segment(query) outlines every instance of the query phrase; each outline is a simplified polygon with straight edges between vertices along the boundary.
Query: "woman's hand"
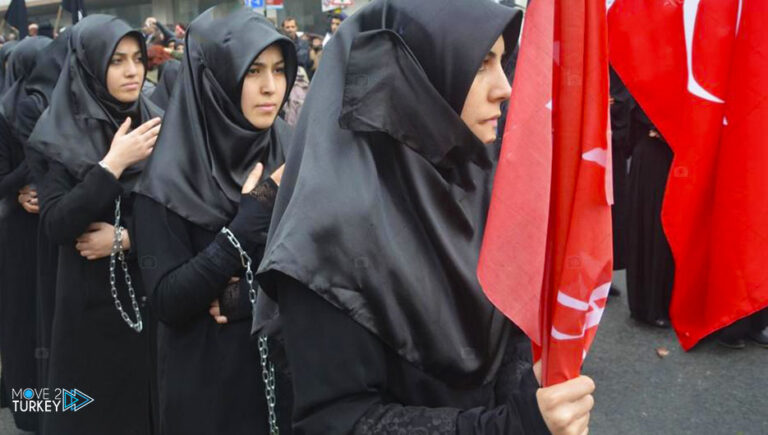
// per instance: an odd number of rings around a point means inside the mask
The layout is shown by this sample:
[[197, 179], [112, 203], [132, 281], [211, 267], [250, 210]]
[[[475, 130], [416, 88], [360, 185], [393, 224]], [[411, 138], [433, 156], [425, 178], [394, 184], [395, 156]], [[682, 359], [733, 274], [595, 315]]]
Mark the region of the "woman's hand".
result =
[[154, 118], [144, 123], [129, 133], [128, 130], [131, 124], [131, 119], [129, 116], [118, 130], [113, 138], [109, 151], [102, 161], [113, 174], [118, 179], [124, 170], [134, 164], [146, 159], [152, 152], [161, 128], [161, 118]]
[[[114, 226], [103, 222], [97, 222], [90, 225], [85, 233], [76, 239], [76, 248], [80, 253], [80, 255], [90, 260], [94, 260], [106, 257], [111, 255], [114, 239]], [[128, 233], [124, 228], [122, 235], [122, 250], [127, 250], [130, 246], [130, 241]]]
[[39, 212], [39, 204], [37, 194], [37, 192], [32, 186], [28, 185], [19, 190], [18, 201], [27, 213], [38, 214]]
[[545, 423], [553, 435], [583, 435], [588, 433], [588, 428], [590, 412], [594, 405], [594, 399], [592, 395], [595, 389], [594, 381], [585, 375], [550, 387], [539, 389], [536, 394], [539, 407]]
[[264, 167], [262, 163], [257, 163], [250, 173], [242, 187], [241, 193], [246, 194], [250, 193], [256, 186], [258, 182], [262, 175]]
[[[226, 316], [222, 316], [220, 306], [219, 300], [217, 297], [211, 304], [209, 309], [209, 313], [214, 319], [218, 324], [225, 324], [229, 322]], [[229, 284], [239, 282], [240, 279], [237, 277], [232, 277], [229, 282]]]

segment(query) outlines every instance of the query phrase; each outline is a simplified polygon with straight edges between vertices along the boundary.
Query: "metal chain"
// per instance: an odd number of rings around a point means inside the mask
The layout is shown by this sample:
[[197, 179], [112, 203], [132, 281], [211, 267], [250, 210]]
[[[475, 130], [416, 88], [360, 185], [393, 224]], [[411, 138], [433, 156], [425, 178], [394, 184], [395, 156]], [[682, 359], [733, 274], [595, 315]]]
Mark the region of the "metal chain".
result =
[[[143, 329], [143, 324], [140, 310], [136, 299], [131, 277], [128, 270], [128, 265], [125, 259], [125, 255], [122, 249], [122, 235], [123, 229], [120, 225], [121, 214], [120, 207], [121, 199], [119, 196], [115, 201], [115, 221], [114, 225], [115, 233], [113, 245], [110, 256], [110, 279], [111, 293], [116, 308], [127, 325], [132, 328], [135, 332], [140, 333]], [[121, 302], [118, 298], [116, 283], [116, 256], [120, 260], [125, 282], [127, 286], [130, 299], [137, 321], [133, 322], [123, 308]]]
[[249, 299], [252, 305], [255, 305], [257, 296], [256, 290], [253, 287], [254, 277], [251, 267], [252, 263], [251, 259], [241, 246], [234, 234], [227, 228], [223, 227], [221, 231], [228, 239], [231, 244], [238, 250], [241, 260], [242, 265], [245, 269], [245, 277], [249, 287]]
[[[265, 396], [267, 401], [270, 435], [279, 435], [279, 429], [275, 410], [276, 400], [276, 395], [274, 365], [269, 361], [268, 356], [269, 350], [266, 336], [259, 336], [258, 343], [262, 369], [262, 376], [265, 386]], [[257, 294], [253, 284], [254, 279], [252, 269], [252, 263], [251, 259], [232, 232], [228, 228], [224, 227], [220, 230], [228, 239], [231, 244], [238, 250], [241, 260], [242, 265], [245, 269], [245, 275], [249, 288], [249, 298], [252, 305], [255, 305]]]
[[260, 336], [258, 340], [258, 344], [262, 369], [262, 376], [265, 386], [265, 393], [268, 409], [269, 419], [270, 435], [279, 435], [279, 428], [277, 424], [277, 418], [275, 410], [276, 402], [275, 376], [273, 363], [268, 360], [268, 345], [266, 336]]

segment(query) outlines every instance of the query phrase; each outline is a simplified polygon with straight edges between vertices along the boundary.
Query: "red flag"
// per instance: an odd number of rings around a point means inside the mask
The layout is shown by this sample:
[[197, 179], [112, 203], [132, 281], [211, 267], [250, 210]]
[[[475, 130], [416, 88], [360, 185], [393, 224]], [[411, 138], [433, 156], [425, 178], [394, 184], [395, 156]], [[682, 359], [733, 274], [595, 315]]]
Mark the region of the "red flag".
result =
[[611, 279], [610, 150], [608, 136], [608, 75], [605, 3], [588, 0], [537, 0], [528, 9], [504, 137], [478, 269], [478, 277], [488, 298], [530, 337], [543, 362], [543, 385], [551, 385], [578, 376], [583, 359], [592, 341], [604, 307]]
[[764, 0], [658, 0], [642, 2], [617, 0], [609, 12], [611, 61], [630, 91], [671, 146], [675, 155], [668, 181], [662, 214], [664, 228], [675, 258], [675, 281], [670, 312], [671, 320], [683, 348], [688, 350], [705, 336], [763, 308], [768, 307], [768, 269], [762, 256], [768, 243], [768, 139], [764, 129], [768, 122], [768, 35], [763, 28], [768, 6]]

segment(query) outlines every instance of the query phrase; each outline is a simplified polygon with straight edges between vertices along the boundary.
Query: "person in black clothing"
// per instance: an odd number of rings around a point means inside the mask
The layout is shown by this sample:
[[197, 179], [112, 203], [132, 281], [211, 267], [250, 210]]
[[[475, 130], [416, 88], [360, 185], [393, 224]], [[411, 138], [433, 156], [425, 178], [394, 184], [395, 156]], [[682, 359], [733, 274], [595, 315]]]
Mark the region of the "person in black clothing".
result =
[[309, 73], [312, 66], [312, 62], [310, 58], [310, 51], [309, 42], [298, 36], [298, 27], [297, 20], [292, 17], [288, 17], [283, 20], [282, 25], [283, 32], [294, 44], [297, 56], [298, 65], [304, 68]]
[[639, 106], [635, 105], [631, 112], [630, 140], [631, 144], [631, 161], [628, 182], [628, 211], [627, 296], [631, 316], [636, 320], [656, 326], [666, 328], [670, 326], [669, 309], [674, 281], [674, 259], [662, 225], [661, 212], [669, 171], [673, 158], [672, 150]]
[[[37, 54], [52, 41], [47, 37], [28, 37], [21, 41], [12, 52], [7, 63], [6, 80], [12, 83], [0, 101], [0, 187], [0, 207], [6, 209], [6, 214], [0, 221], [0, 275], [2, 279], [0, 286], [0, 356], [2, 371], [0, 406], [11, 406], [12, 391], [38, 385], [35, 361], [36, 335], [35, 311], [36, 259], [36, 250], [38, 219], [38, 207], [21, 139], [15, 130], [17, 106], [24, 95], [25, 82], [35, 65]], [[37, 430], [36, 417], [33, 413], [13, 412], [16, 427], [28, 431]]]
[[174, 59], [170, 59], [158, 66], [159, 78], [158, 83], [150, 98], [151, 101], [164, 110], [168, 110], [167, 109], [172, 91], [177, 81], [181, 64], [180, 62]]
[[487, 300], [477, 280], [476, 269], [490, 193], [494, 159], [487, 144], [494, 143], [501, 102], [510, 97], [510, 86], [502, 68], [518, 36], [523, 12], [488, 1], [446, 0], [439, 2], [373, 1], [344, 22], [325, 51], [325, 68], [317, 74], [295, 133], [275, 206], [265, 252], [257, 277], [264, 291], [256, 304], [255, 334], [280, 327], [293, 384], [293, 429], [296, 434], [393, 433], [488, 434], [585, 433], [592, 404], [593, 382], [584, 376], [557, 386], [539, 389], [531, 365], [528, 341], [521, 332]]
[[48, 388], [76, 388], [93, 398], [93, 402], [76, 412], [45, 413], [42, 422], [42, 434], [146, 434], [152, 432], [152, 323], [147, 311], [138, 266], [131, 250], [133, 189], [158, 135], [161, 111], [140, 94], [146, 71], [146, 47], [140, 34], [123, 21], [108, 15], [92, 15], [83, 19], [71, 31], [65, 66], [51, 97], [50, 105], [41, 116], [29, 138], [29, 145], [48, 159], [48, 172], [39, 187], [41, 225], [52, 241], [59, 245], [58, 270], [48, 378]]
[[[158, 145], [137, 188], [135, 239], [150, 300], [159, 319], [158, 335], [161, 430], [162, 434], [269, 434], [269, 415], [258, 345], [251, 337], [251, 299], [255, 297], [256, 284], [249, 281], [235, 240], [249, 257], [254, 270], [260, 260], [284, 159], [284, 149], [291, 137], [290, 127], [277, 116], [295, 80], [297, 69], [295, 51], [290, 40], [279, 33], [270, 22], [246, 7], [230, 11], [224, 6], [207, 10], [190, 24], [187, 34], [187, 47], [176, 89], [169, 104]], [[277, 412], [283, 416], [290, 415], [290, 396], [280, 396]], [[289, 417], [279, 418], [280, 433], [290, 433]], [[279, 377], [278, 391], [291, 392], [284, 377]]]
[[[45, 178], [48, 166], [44, 156], [32, 148], [28, 146], [29, 137], [43, 111], [48, 107], [48, 103], [61, 71], [68, 52], [70, 29], [63, 32], [37, 55], [36, 66], [25, 83], [25, 96], [19, 100], [15, 118], [14, 128], [24, 146], [25, 161], [29, 168], [33, 183], [37, 184]], [[47, 386], [47, 371], [50, 352], [50, 341], [56, 283], [56, 275], [58, 260], [58, 245], [52, 243], [43, 229], [38, 226], [37, 237], [37, 265], [35, 298], [36, 302], [36, 342], [35, 357], [37, 365], [38, 379], [37, 385]], [[29, 207], [40, 208], [36, 189], [30, 189], [27, 194]]]

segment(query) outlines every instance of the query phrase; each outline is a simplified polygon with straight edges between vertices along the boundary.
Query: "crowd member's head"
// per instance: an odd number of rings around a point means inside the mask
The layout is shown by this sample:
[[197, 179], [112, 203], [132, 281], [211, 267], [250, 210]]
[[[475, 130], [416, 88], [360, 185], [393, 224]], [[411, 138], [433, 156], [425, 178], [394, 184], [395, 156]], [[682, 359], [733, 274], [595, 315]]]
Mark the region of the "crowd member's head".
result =
[[228, 9], [216, 7], [205, 12], [189, 24], [186, 40], [188, 44], [174, 91], [165, 114], [162, 134], [139, 190], [198, 225], [216, 230], [229, 222], [236, 211], [243, 183], [257, 162], [264, 164], [264, 174], [270, 174], [284, 162], [281, 142], [285, 141], [287, 125], [277, 117], [295, 80], [297, 67], [296, 51], [293, 43], [263, 17], [249, 8]]
[[343, 18], [341, 14], [334, 14], [331, 16], [330, 27], [330, 32], [331, 34], [335, 34], [338, 28], [341, 24], [343, 20]]
[[28, 36], [38, 36], [39, 29], [39, 25], [35, 23], [32, 23], [28, 25]]
[[297, 38], [298, 27], [296, 19], [292, 17], [288, 17], [283, 20], [282, 25], [283, 32], [287, 35], [290, 39], [295, 41]]
[[18, 39], [18, 35], [14, 32], [9, 32], [7, 35], [6, 39], [9, 41], [17, 40]]
[[171, 54], [166, 51], [161, 45], [157, 44], [152, 44], [148, 49], [148, 59], [147, 66], [149, 70], [153, 70], [171, 58]]
[[323, 49], [323, 38], [317, 35], [315, 35], [311, 37], [311, 48], [316, 51], [319, 51]]
[[182, 23], [176, 23], [174, 31], [174, 35], [176, 39], [183, 39], [186, 33], [186, 25]]
[[166, 47], [171, 51], [175, 51], [176, 47], [176, 40], [175, 38], [168, 41], [167, 42]]
[[111, 96], [121, 103], [133, 103], [138, 100], [142, 87], [147, 68], [146, 49], [143, 41], [134, 34], [128, 34], [121, 38], [114, 50], [109, 61], [106, 78], [106, 86]]

